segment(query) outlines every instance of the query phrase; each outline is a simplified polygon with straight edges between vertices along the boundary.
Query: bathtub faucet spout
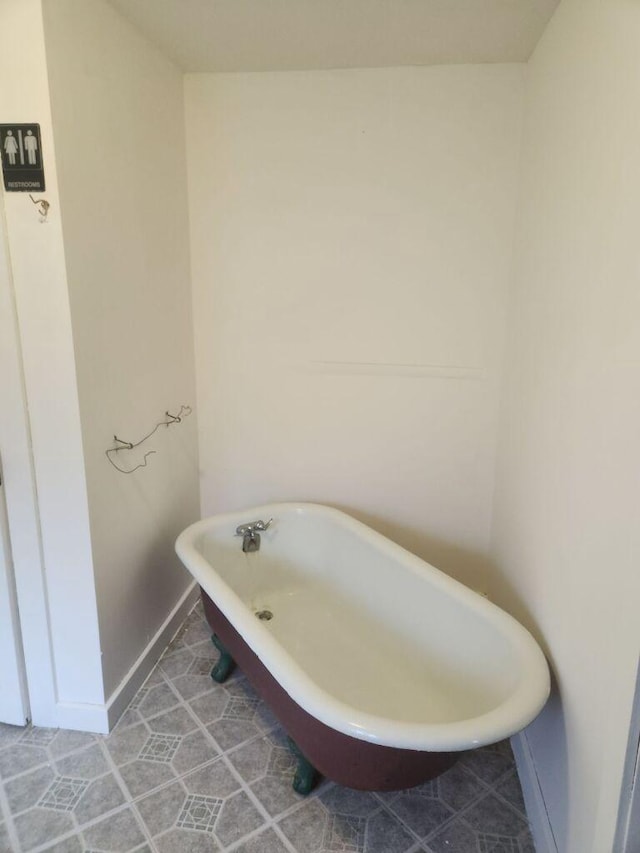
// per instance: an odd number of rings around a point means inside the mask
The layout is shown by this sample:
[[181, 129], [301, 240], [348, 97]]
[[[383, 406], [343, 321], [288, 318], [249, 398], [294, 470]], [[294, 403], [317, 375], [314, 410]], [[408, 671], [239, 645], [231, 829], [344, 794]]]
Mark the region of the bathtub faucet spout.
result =
[[242, 548], [243, 552], [248, 553], [258, 551], [260, 547], [260, 535], [258, 531], [265, 531], [273, 521], [273, 517], [266, 522], [259, 520], [239, 525], [236, 529], [236, 535], [243, 538]]

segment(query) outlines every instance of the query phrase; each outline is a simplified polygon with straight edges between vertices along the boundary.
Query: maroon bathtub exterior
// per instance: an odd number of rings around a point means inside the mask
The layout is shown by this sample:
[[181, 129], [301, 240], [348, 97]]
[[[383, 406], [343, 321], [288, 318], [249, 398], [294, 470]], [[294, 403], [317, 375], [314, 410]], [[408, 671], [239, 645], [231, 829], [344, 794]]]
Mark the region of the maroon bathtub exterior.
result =
[[200, 590], [207, 620], [212, 630], [220, 639], [246, 676], [256, 691], [272, 710], [304, 756], [321, 774], [339, 784], [359, 790], [380, 791], [398, 790], [413, 787], [442, 773], [454, 764], [461, 753], [428, 752], [378, 745], [349, 736], [322, 723], [299, 706], [280, 685], [203, 589]]

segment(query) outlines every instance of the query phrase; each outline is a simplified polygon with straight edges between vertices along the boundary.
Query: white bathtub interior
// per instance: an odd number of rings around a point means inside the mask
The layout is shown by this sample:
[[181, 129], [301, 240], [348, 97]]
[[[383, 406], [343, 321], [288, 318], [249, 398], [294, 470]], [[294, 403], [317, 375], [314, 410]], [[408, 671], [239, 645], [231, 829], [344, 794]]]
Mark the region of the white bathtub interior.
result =
[[[527, 633], [502, 611], [382, 536], [341, 513], [307, 505], [274, 505], [206, 522], [192, 542], [202, 558], [203, 573], [197, 577], [212, 597], [232, 591], [231, 601], [241, 601], [245, 608], [231, 608], [226, 614], [242, 636], [268, 664], [271, 637], [301, 673], [334, 700], [352, 711], [354, 725], [358, 714], [413, 725], [445, 726], [500, 713], [518, 692], [527, 691], [529, 643], [535, 645]], [[275, 518], [262, 537], [260, 551], [243, 554], [241, 538], [234, 533], [238, 524], [255, 516]], [[254, 616], [261, 610], [272, 611], [273, 619], [259, 622]]]

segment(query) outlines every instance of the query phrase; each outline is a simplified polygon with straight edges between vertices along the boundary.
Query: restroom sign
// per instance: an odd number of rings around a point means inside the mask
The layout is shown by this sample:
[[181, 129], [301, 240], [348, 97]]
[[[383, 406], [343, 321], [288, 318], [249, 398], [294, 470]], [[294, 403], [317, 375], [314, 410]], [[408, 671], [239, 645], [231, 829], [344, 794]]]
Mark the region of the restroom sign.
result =
[[40, 128], [40, 124], [0, 124], [0, 154], [5, 190], [9, 192], [41, 192], [45, 190], [45, 185]]

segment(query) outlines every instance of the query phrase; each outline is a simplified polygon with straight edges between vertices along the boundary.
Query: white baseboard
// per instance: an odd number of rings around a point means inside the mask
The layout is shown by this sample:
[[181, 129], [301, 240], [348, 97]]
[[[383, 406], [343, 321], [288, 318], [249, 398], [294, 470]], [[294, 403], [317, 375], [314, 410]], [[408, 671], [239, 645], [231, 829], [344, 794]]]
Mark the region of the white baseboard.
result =
[[[109, 730], [108, 725], [108, 718], [106, 705], [100, 705], [80, 703], [59, 702], [55, 706], [55, 719], [51, 725], [58, 728], [106, 734]], [[40, 721], [36, 725], [44, 725]]]
[[61, 728], [106, 734], [111, 730], [138, 690], [142, 685], [197, 600], [199, 592], [197, 584], [192, 582], [164, 622], [105, 704], [98, 705], [90, 704], [57, 702], [55, 708], [55, 719], [49, 724]]
[[552, 829], [548, 813], [528, 740], [524, 730], [511, 738], [511, 744], [521, 785], [534, 843], [536, 853], [559, 853]]
[[169, 643], [196, 602], [199, 595], [199, 588], [195, 580], [190, 585], [160, 628], [116, 689], [109, 698], [106, 705], [107, 719], [107, 727], [106, 732], [110, 731], [149, 675]]

